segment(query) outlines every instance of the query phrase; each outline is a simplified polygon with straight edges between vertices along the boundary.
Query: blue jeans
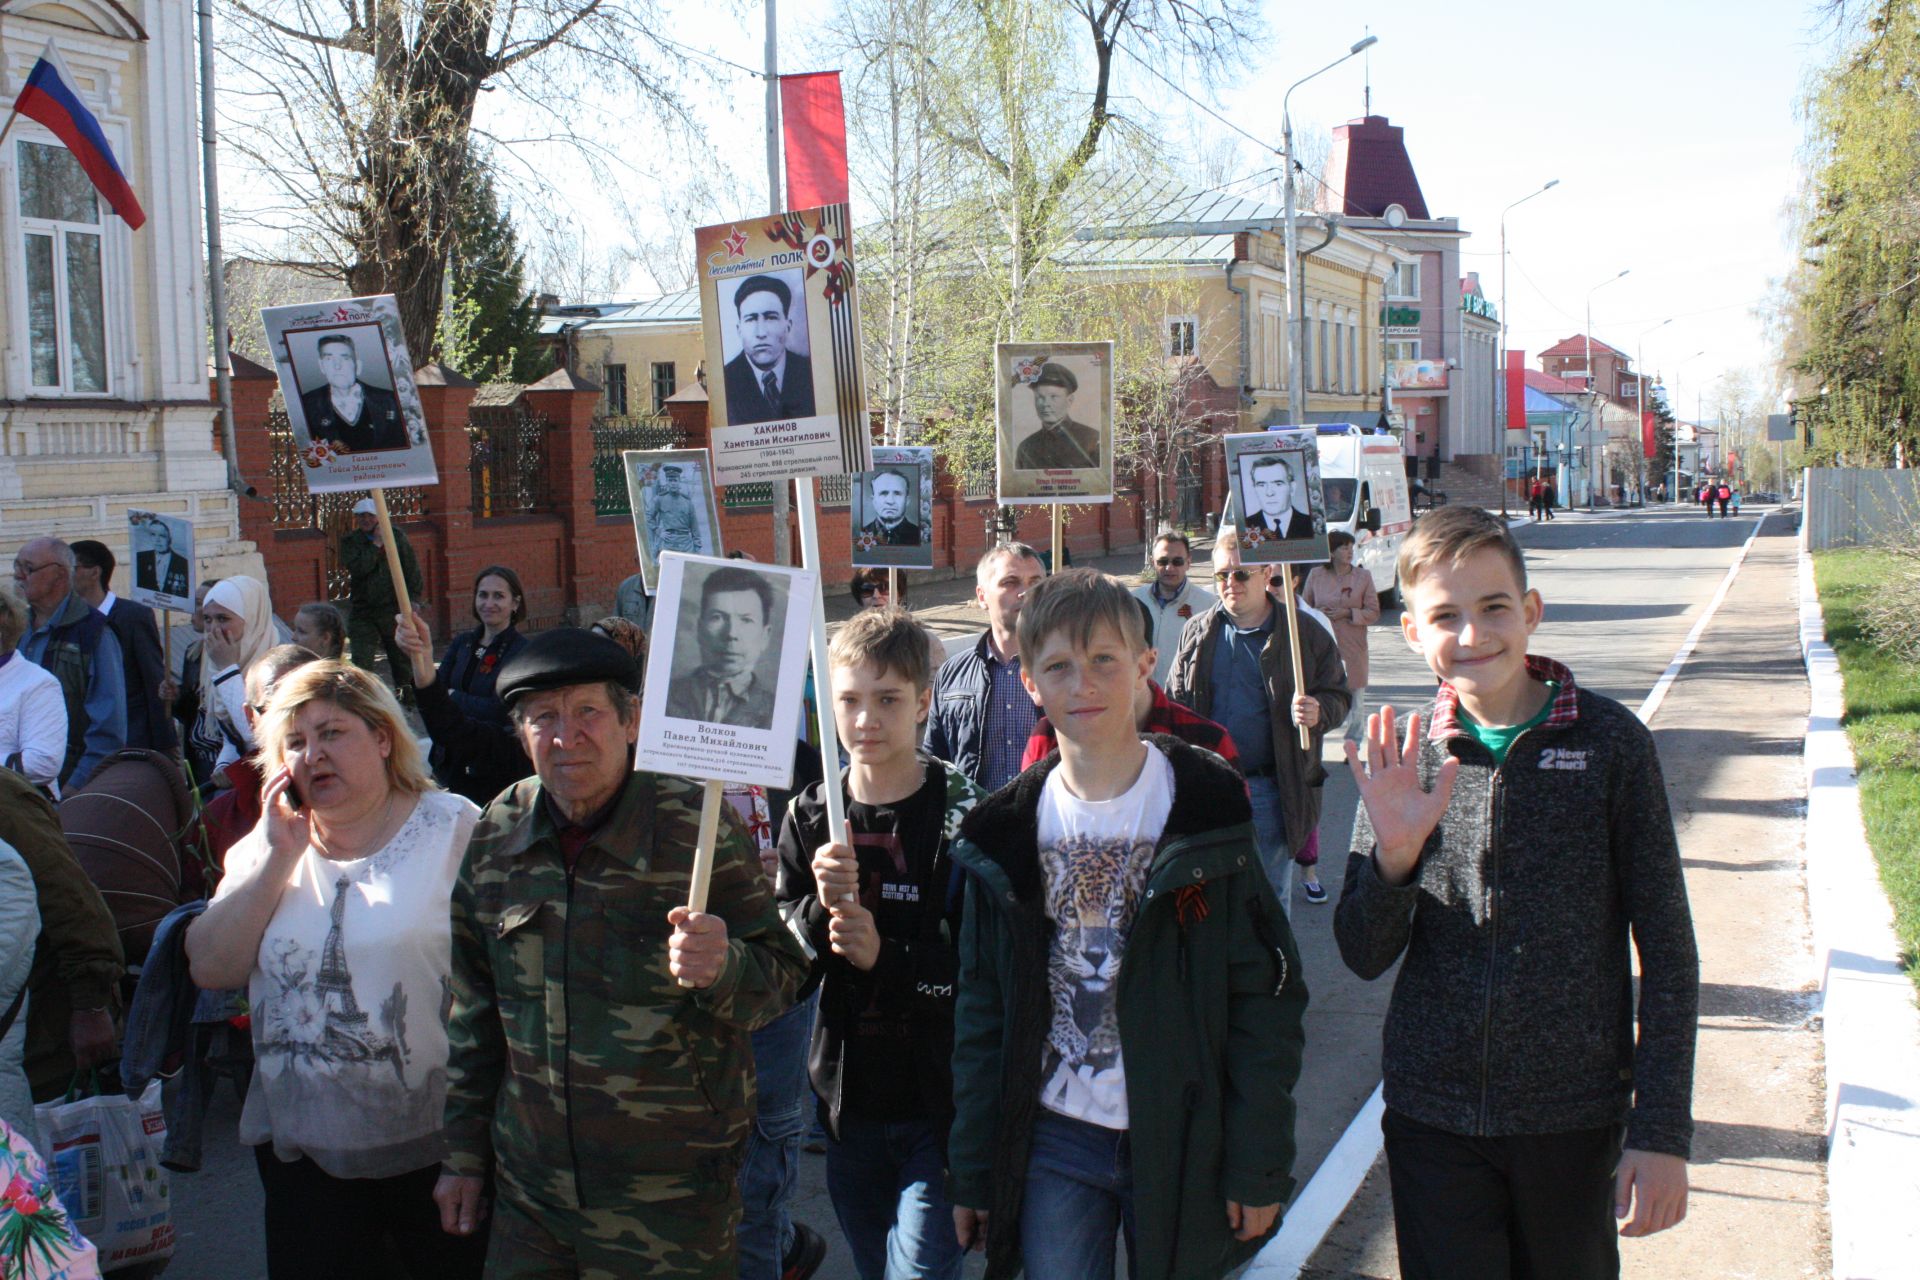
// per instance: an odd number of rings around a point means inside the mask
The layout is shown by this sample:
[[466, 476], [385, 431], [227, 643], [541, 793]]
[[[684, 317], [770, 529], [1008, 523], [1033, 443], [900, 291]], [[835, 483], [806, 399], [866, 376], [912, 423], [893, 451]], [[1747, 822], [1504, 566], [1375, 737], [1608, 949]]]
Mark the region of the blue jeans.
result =
[[792, 1231], [787, 1208], [795, 1188], [811, 1093], [807, 1073], [807, 1056], [818, 992], [751, 1035], [757, 1086], [756, 1111], [738, 1177], [743, 1212], [736, 1236], [739, 1280], [779, 1280]]
[[826, 1157], [827, 1184], [839, 1224], [861, 1280], [958, 1280], [964, 1259], [953, 1227], [951, 1207], [943, 1195], [945, 1152], [940, 1136], [925, 1122], [879, 1123], [842, 1114], [840, 1141], [829, 1141]]
[[1270, 777], [1247, 778], [1247, 784], [1260, 856], [1270, 881], [1286, 915], [1290, 921], [1293, 865], [1287, 839], [1285, 819], [1276, 780]]
[[1128, 1133], [1075, 1120], [1042, 1108], [1034, 1127], [1021, 1218], [1022, 1265], [1027, 1276], [1052, 1280], [1114, 1280], [1117, 1232], [1125, 1232], [1130, 1280], [1136, 1274], [1132, 1167]]

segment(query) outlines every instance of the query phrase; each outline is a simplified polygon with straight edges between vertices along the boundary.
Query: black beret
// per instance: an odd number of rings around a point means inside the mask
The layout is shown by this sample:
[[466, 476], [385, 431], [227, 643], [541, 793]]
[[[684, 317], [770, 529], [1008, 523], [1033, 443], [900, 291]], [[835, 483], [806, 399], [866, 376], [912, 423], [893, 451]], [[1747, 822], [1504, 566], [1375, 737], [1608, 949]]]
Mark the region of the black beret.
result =
[[537, 634], [501, 666], [496, 683], [496, 694], [509, 706], [522, 694], [569, 686], [613, 682], [637, 693], [639, 686], [639, 667], [627, 649], [613, 640], [581, 628], [559, 628]]
[[1072, 393], [1077, 391], [1077, 378], [1067, 367], [1055, 362], [1045, 362], [1040, 373], [1031, 385], [1035, 387], [1051, 385], [1061, 387]]

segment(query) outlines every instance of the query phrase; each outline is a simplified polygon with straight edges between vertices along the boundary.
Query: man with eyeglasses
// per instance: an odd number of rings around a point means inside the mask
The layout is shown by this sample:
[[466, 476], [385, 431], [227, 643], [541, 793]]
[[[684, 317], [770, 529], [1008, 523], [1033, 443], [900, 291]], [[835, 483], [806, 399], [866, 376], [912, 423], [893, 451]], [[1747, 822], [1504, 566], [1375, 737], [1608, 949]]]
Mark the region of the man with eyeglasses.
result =
[[68, 745], [59, 780], [63, 792], [82, 787], [104, 760], [127, 745], [126, 690], [122, 650], [105, 616], [72, 590], [76, 558], [68, 543], [52, 538], [38, 538], [24, 545], [14, 560], [13, 571], [16, 588], [29, 606], [29, 629], [19, 646], [19, 655], [51, 672], [60, 682], [68, 716]]
[[1206, 611], [1216, 603], [1216, 596], [1197, 580], [1189, 580], [1188, 573], [1192, 558], [1191, 545], [1185, 534], [1167, 530], [1159, 535], [1152, 546], [1152, 563], [1155, 573], [1149, 582], [1134, 589], [1133, 594], [1146, 605], [1154, 620], [1152, 643], [1158, 654], [1151, 680], [1164, 687], [1170, 674], [1185, 626], [1191, 618]]
[[[1239, 750], [1253, 810], [1256, 834], [1270, 881], [1290, 917], [1293, 872], [1292, 851], [1304, 848], [1318, 818], [1313, 788], [1325, 777], [1320, 747], [1326, 727], [1342, 723], [1351, 705], [1351, 694], [1332, 634], [1302, 618], [1298, 627], [1305, 689], [1295, 689], [1286, 623], [1267, 592], [1272, 570], [1266, 565], [1243, 566], [1236, 537], [1227, 532], [1214, 545], [1212, 561], [1220, 602], [1186, 624], [1167, 688], [1170, 697], [1225, 727]], [[1309, 729], [1309, 746], [1301, 748], [1296, 725]]]

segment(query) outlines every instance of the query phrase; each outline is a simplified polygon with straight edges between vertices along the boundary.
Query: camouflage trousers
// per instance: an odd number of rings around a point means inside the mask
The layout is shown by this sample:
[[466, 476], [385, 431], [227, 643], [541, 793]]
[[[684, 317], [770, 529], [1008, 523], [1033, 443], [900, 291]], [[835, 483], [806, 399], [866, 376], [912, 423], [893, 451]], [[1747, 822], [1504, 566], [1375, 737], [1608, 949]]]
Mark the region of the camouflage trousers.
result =
[[503, 1194], [496, 1202], [484, 1280], [631, 1280], [635, 1277], [657, 1277], [675, 1280], [736, 1280], [735, 1234], [740, 1216], [740, 1200], [732, 1182], [712, 1192], [659, 1201], [625, 1203], [611, 1208], [573, 1210], [529, 1205]]

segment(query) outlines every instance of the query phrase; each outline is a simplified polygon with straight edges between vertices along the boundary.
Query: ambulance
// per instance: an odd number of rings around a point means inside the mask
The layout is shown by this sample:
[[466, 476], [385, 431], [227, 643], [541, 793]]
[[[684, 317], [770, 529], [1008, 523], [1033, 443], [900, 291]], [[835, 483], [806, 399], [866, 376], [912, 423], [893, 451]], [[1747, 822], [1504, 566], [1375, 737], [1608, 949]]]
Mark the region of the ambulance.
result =
[[1370, 572], [1383, 607], [1393, 608], [1398, 602], [1397, 555], [1414, 521], [1400, 435], [1385, 428], [1364, 429], [1352, 424], [1328, 423], [1316, 426], [1327, 529], [1347, 532], [1355, 538], [1355, 563]]

